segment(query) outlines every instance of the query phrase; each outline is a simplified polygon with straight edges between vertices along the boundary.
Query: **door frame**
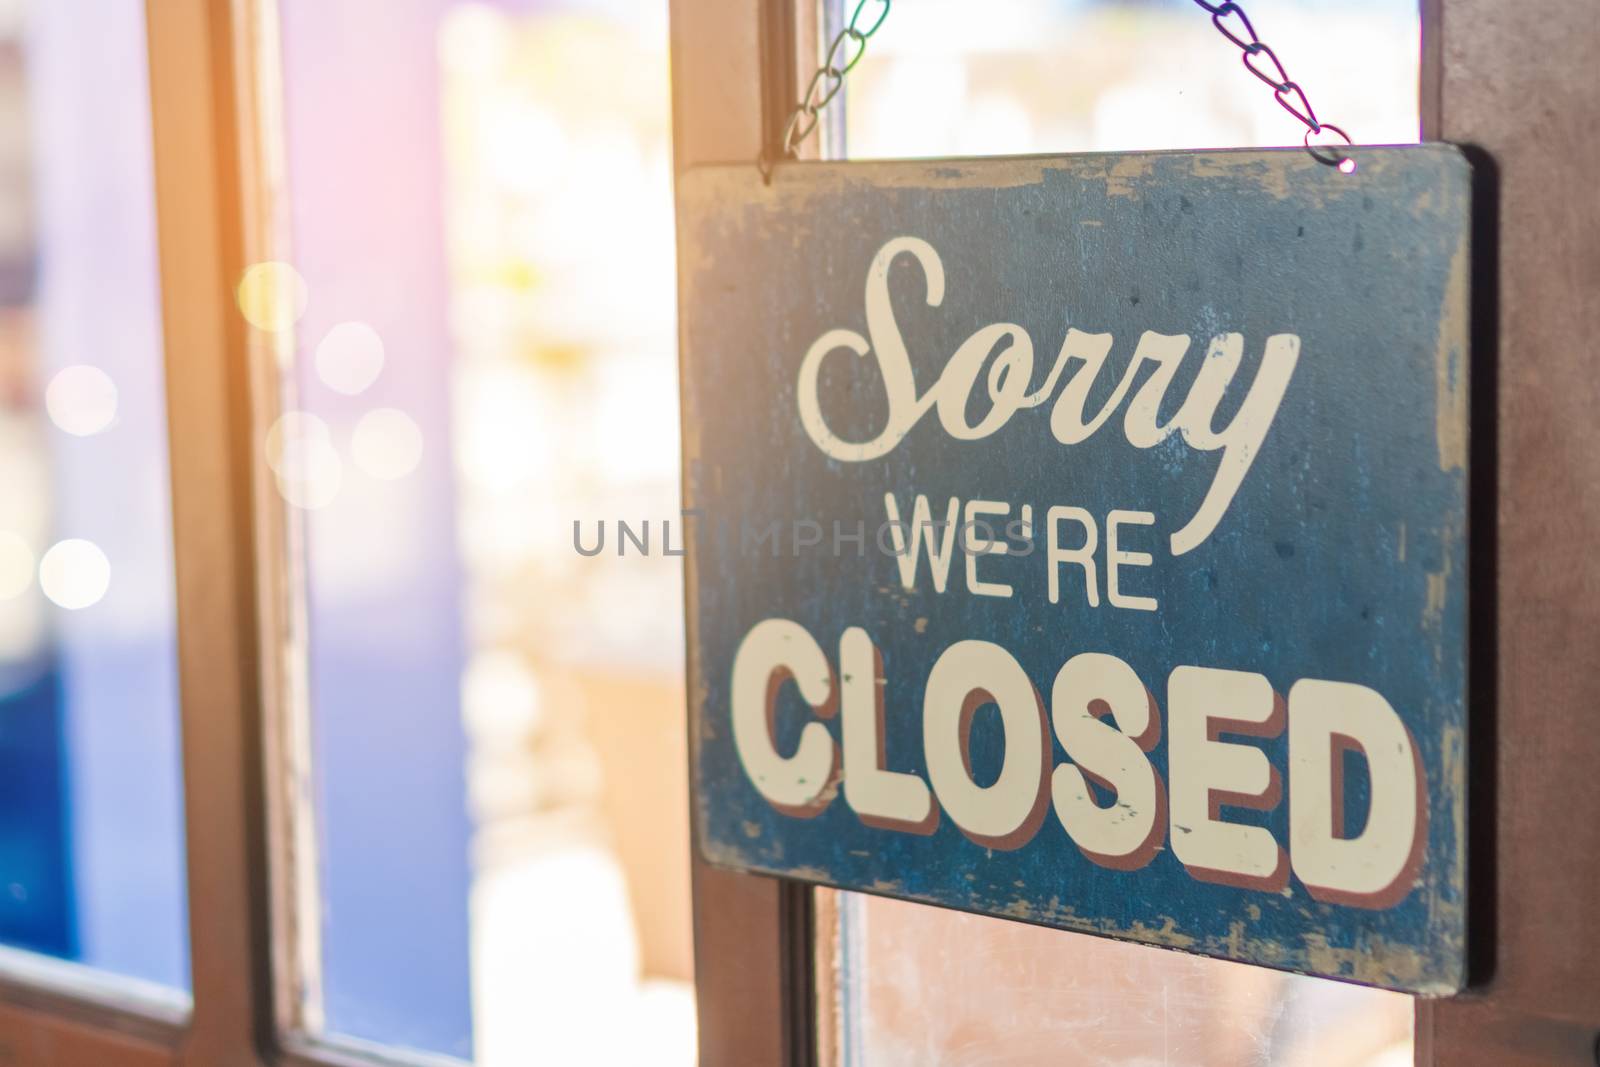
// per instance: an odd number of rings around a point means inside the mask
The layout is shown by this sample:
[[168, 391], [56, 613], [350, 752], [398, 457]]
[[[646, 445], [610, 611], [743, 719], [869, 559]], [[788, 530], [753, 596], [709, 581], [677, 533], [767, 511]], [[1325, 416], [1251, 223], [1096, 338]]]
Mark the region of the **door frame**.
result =
[[[1591, 120], [1600, 113], [1600, 79], [1584, 77], [1600, 47], [1592, 0], [1424, 0], [1421, 93], [1424, 135], [1474, 146], [1482, 190], [1475, 262], [1474, 539], [1474, 672], [1490, 677], [1473, 706], [1473, 988], [1455, 999], [1417, 1003], [1417, 1064], [1456, 1067], [1591, 1067], [1600, 1020], [1600, 802], [1600, 733], [1589, 727], [1596, 689], [1584, 673], [1600, 644], [1600, 559], [1591, 551], [1600, 510], [1600, 378], [1589, 374], [1591, 340], [1600, 334], [1600, 199], [1594, 193], [1600, 155]], [[232, 308], [231, 280], [259, 249], [245, 163], [251, 143], [248, 55], [254, 0], [149, 0], [147, 8], [173, 480], [194, 995], [192, 1011], [48, 964], [0, 967], [0, 1065], [171, 1067], [396, 1063], [384, 1054], [321, 1048], [280, 1036], [291, 993], [273, 970], [290, 952], [291, 931], [274, 911], [270, 857], [289, 847], [273, 830], [264, 719], [271, 711], [270, 623], [252, 469], [250, 347]], [[695, 859], [693, 878], [701, 1053], [704, 1064], [802, 1067], [814, 1061], [811, 889], [797, 883], [715, 870]], [[675, 166], [752, 160], [779, 135], [798, 87], [808, 0], [670, 0]]]
[[[815, 1062], [812, 962], [813, 893], [809, 885], [722, 870], [707, 865], [691, 845], [694, 958], [701, 1064], [799, 1067]], [[808, 0], [671, 0], [669, 13], [674, 175], [699, 164], [738, 161], [754, 164], [760, 153], [779, 145], [799, 88], [805, 44], [815, 56], [816, 3]], [[684, 270], [680, 245], [679, 277]], [[686, 588], [694, 574], [686, 569]]]

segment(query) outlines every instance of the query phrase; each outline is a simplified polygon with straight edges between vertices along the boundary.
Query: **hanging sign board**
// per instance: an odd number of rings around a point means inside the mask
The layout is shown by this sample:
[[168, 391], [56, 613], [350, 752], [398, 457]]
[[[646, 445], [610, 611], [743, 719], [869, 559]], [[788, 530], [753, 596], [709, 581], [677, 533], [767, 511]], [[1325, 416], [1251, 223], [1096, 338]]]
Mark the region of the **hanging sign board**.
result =
[[1292, 150], [780, 167], [767, 186], [753, 165], [693, 170], [680, 185], [684, 454], [695, 819], [698, 848], [711, 863], [1425, 994], [1455, 992], [1464, 981], [1469, 167], [1453, 148], [1359, 150], [1348, 175]]

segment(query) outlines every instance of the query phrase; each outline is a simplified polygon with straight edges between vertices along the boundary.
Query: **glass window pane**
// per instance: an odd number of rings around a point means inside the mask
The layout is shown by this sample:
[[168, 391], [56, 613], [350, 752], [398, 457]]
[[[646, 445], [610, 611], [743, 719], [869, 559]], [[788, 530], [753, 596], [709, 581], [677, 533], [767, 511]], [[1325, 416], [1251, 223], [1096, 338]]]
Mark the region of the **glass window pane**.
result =
[[167, 444], [143, 4], [135, 0], [14, 0], [0, 5], [0, 942], [168, 987], [187, 988], [189, 980]]
[[[265, 451], [303, 557], [310, 799], [317, 854], [301, 898], [315, 901], [302, 1023], [324, 1039], [400, 1046], [498, 1065], [694, 1062], [680, 561], [661, 555], [662, 526], [679, 508], [666, 2], [279, 0], [287, 268], [277, 268], [304, 296], [283, 385], [283, 413]], [[652, 525], [650, 557], [586, 559], [573, 550], [573, 519], [622, 516]]]
[[[894, 1067], [940, 1063], [1093, 1064], [1105, 1067], [1181, 1064], [1191, 1067], [1394, 1067], [1412, 1063], [1412, 1000], [1396, 994], [862, 895], [819, 891], [819, 1037], [826, 1061], [841, 1067]], [[1300, 143], [1301, 127], [1241, 65], [1238, 50], [1218, 36], [1205, 12], [1189, 0], [1129, 4], [1100, 0], [1000, 0], [981, 9], [953, 0], [896, 5], [849, 82], [842, 132], [836, 118], [831, 142], [853, 158], [1268, 146]], [[1322, 119], [1342, 125], [1361, 143], [1404, 143], [1418, 140], [1418, 6], [1408, 0], [1284, 1], [1247, 6], [1257, 30], [1310, 95]], [[825, 16], [836, 29], [854, 4], [824, 3]]]
[[[1207, 14], [1191, 0], [993, 0], [978, 7], [962, 0], [923, 0], [895, 6], [847, 82], [845, 123], [849, 157], [877, 158], [1294, 145], [1301, 143], [1304, 128], [1278, 105], [1271, 90], [1242, 67], [1239, 50], [1216, 32]], [[1273, 48], [1294, 80], [1303, 85], [1320, 119], [1342, 126], [1360, 144], [1412, 143], [1419, 139], [1420, 15], [1416, 0], [1262, 0], [1244, 5], [1260, 38]], [[854, 7], [854, 0], [826, 0], [827, 16], [835, 27]]]
[[1409, 1067], [1412, 1063], [1412, 999], [1398, 994], [864, 895], [823, 893], [835, 940], [822, 950], [827, 1010], [819, 1018], [829, 1062], [840, 1067], [910, 1067], [963, 1063], [1118, 1067]]

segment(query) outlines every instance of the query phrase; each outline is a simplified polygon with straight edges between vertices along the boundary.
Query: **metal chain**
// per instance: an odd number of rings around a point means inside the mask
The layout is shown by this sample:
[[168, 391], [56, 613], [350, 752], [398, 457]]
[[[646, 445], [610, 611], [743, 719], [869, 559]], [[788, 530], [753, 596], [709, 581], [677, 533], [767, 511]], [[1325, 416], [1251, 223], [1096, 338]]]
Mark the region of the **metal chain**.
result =
[[[889, 13], [892, 0], [879, 0], [869, 24], [862, 16], [874, 0], [859, 0], [847, 25], [832, 39], [822, 65], [812, 77], [805, 92], [789, 117], [782, 136], [780, 153], [782, 158], [796, 158], [797, 145], [815, 130], [821, 112], [840, 92], [845, 77], [864, 57], [867, 42], [882, 26]], [[764, 180], [770, 182], [773, 163], [764, 149], [758, 163]]]
[[1244, 10], [1232, 0], [1214, 4], [1203, 0], [1194, 0], [1195, 4], [1210, 14], [1213, 25], [1222, 36], [1241, 50], [1242, 63], [1251, 74], [1272, 88], [1277, 103], [1306, 127], [1303, 143], [1312, 157], [1345, 173], [1352, 173], [1357, 165], [1351, 157], [1336, 149], [1329, 153], [1330, 145], [1313, 145], [1311, 138], [1325, 132], [1336, 134], [1346, 146], [1354, 144], [1352, 138], [1339, 126], [1319, 120], [1302, 87], [1290, 78], [1282, 62], [1269, 45], [1260, 40]]
[[[1260, 39], [1244, 10], [1233, 0], [1213, 4], [1205, 0], [1192, 1], [1209, 14], [1216, 31], [1241, 50], [1241, 60], [1248, 71], [1272, 89], [1277, 103], [1305, 127], [1303, 143], [1312, 157], [1347, 174], [1355, 171], [1355, 161], [1341, 151], [1328, 152], [1330, 145], [1312, 143], [1311, 137], [1327, 133], [1335, 134], [1348, 146], [1354, 142], [1342, 127], [1319, 120], [1303, 88], [1289, 77], [1284, 66], [1271, 47]], [[796, 146], [815, 130], [821, 112], [841, 91], [845, 76], [860, 62], [865, 53], [867, 41], [879, 30], [887, 17], [893, 0], [877, 0], [874, 16], [863, 29], [862, 14], [875, 0], [859, 0], [847, 25], [833, 38], [821, 67], [813, 75], [804, 94], [791, 113], [781, 139], [780, 158], [796, 158]], [[774, 162], [764, 149], [757, 162], [764, 180], [770, 183]]]

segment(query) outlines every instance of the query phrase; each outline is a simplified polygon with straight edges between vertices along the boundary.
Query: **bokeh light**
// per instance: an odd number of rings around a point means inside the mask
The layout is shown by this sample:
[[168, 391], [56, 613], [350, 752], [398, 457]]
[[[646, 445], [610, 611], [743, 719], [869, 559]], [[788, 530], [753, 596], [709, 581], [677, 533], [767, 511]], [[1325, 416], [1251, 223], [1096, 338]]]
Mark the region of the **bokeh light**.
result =
[[305, 466], [305, 457], [315, 450], [323, 447], [332, 448], [332, 435], [325, 421], [318, 416], [302, 411], [295, 410], [283, 413], [268, 430], [265, 440], [265, 455], [267, 463], [275, 473], [294, 477]]
[[10, 600], [19, 596], [29, 588], [33, 580], [34, 566], [34, 557], [32, 549], [26, 540], [14, 532], [0, 530], [0, 600]]
[[420, 463], [423, 446], [422, 434], [416, 422], [404, 412], [394, 408], [379, 408], [363, 416], [355, 428], [351, 442], [352, 457], [357, 467], [372, 477], [383, 480], [397, 480], [413, 472]]
[[103, 431], [113, 423], [117, 414], [118, 391], [112, 379], [100, 368], [88, 365], [74, 365], [61, 370], [50, 380], [45, 393], [45, 406], [51, 421], [62, 431], [77, 436], [89, 436]]
[[256, 328], [272, 333], [290, 329], [304, 314], [308, 300], [308, 290], [304, 279], [291, 264], [279, 261], [268, 261], [252, 265], [245, 271], [237, 288], [237, 299], [241, 314]]
[[315, 358], [316, 371], [323, 383], [336, 392], [347, 395], [357, 395], [372, 385], [383, 369], [385, 358], [384, 344], [376, 330], [365, 322], [352, 321], [338, 324], [331, 328], [316, 349]]
[[288, 503], [306, 510], [315, 510], [328, 506], [337, 495], [343, 480], [343, 463], [332, 441], [332, 435], [326, 422], [319, 417], [303, 411], [289, 411], [282, 414], [267, 431], [264, 447], [266, 461], [275, 474], [279, 492]]
[[343, 464], [336, 451], [330, 448], [314, 452], [305, 466], [293, 475], [277, 474], [275, 480], [281, 496], [290, 504], [303, 510], [319, 510], [331, 504], [338, 494], [343, 482]]
[[464, 673], [462, 684], [462, 709], [467, 728], [477, 742], [488, 744], [518, 744], [536, 730], [540, 719], [541, 693], [537, 679], [522, 655], [510, 649], [492, 648], [475, 654]]
[[63, 609], [80, 610], [98, 603], [105, 595], [109, 587], [111, 575], [110, 563], [104, 552], [94, 543], [81, 539], [68, 539], [58, 542], [46, 551], [39, 564], [39, 582], [46, 597]]

